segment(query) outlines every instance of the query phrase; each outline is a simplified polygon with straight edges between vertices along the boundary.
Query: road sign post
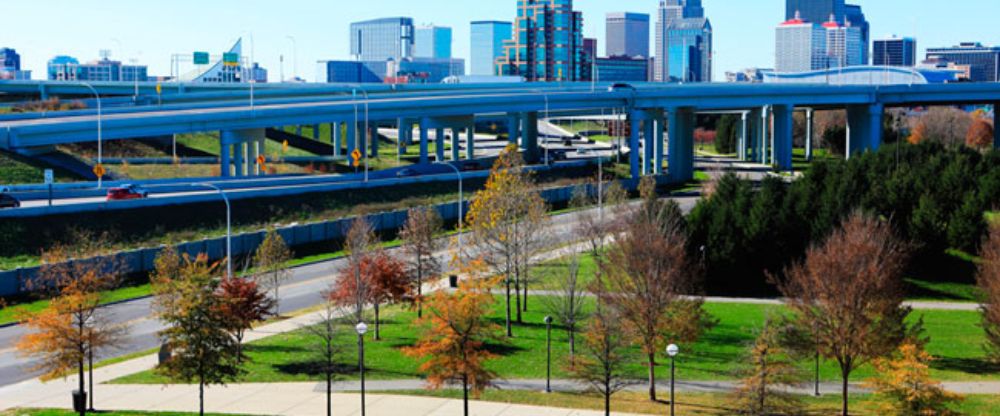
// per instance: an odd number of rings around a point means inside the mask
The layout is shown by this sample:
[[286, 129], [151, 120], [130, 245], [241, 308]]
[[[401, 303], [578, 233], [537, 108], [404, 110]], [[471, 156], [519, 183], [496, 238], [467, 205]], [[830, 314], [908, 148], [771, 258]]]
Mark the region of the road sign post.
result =
[[95, 175], [99, 180], [105, 176], [106, 170], [103, 165], [99, 163], [93, 167], [93, 172]]
[[48, 190], [48, 206], [52, 207], [53, 199], [53, 190], [54, 174], [52, 169], [44, 169], [44, 181], [47, 186]]
[[354, 149], [351, 154], [351, 156], [353, 160], [353, 166], [356, 168], [360, 167], [360, 160], [362, 156], [361, 152], [357, 149]]

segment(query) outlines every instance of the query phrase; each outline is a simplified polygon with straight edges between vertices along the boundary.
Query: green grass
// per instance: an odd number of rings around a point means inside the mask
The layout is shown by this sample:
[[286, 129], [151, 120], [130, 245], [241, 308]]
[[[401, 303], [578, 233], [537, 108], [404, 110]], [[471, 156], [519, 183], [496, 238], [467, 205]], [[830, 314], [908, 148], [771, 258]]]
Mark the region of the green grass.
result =
[[[220, 146], [218, 133], [195, 133], [193, 134], [181, 134], [177, 136], [177, 143], [182, 144], [190, 148], [198, 150], [215, 155], [220, 155]], [[315, 154], [302, 150], [290, 147], [286, 151], [281, 143], [269, 139], [265, 141], [265, 152], [268, 157], [295, 156], [316, 156]]]
[[[33, 161], [32, 159], [0, 151], [0, 185], [4, 185], [34, 183], [42, 183], [44, 180], [44, 170], [49, 167]], [[77, 180], [76, 177], [57, 168], [54, 173], [57, 182], [65, 182]]]
[[[707, 311], [720, 322], [694, 344], [682, 345], [682, 354], [677, 364], [677, 376], [687, 380], [733, 380], [733, 372], [742, 360], [745, 347], [753, 338], [753, 333], [768, 316], [775, 317], [788, 311], [785, 307], [776, 305], [736, 304], [711, 303], [706, 305]], [[1000, 380], [1000, 371], [987, 364], [981, 345], [985, 339], [975, 311], [914, 311], [912, 321], [923, 316], [930, 342], [927, 350], [939, 359], [932, 364], [932, 376], [939, 379], [968, 381]], [[305, 330], [276, 335], [250, 344], [245, 348], [250, 358], [244, 369], [248, 370], [239, 382], [284, 382], [321, 380], [314, 370], [315, 355], [309, 347], [316, 344]], [[514, 327], [515, 337], [489, 344], [490, 350], [500, 356], [487, 366], [505, 379], [543, 378], [545, 374], [545, 326], [541, 323], [545, 314], [542, 298], [531, 296], [529, 300], [530, 311], [523, 315], [525, 324]], [[415, 312], [394, 306], [386, 311], [382, 331], [383, 340], [366, 342], [366, 364], [369, 371], [367, 378], [378, 380], [420, 378], [419, 360], [404, 356], [401, 349], [416, 343], [418, 332], [414, 326]], [[560, 327], [553, 330], [553, 363], [553, 378], [570, 377], [563, 364], [568, 362], [567, 334]], [[341, 379], [355, 378], [356, 348], [347, 347], [338, 360], [345, 370]], [[150, 371], [121, 378], [115, 383], [164, 383], [168, 381]], [[632, 347], [634, 360], [625, 367], [626, 373], [637, 379], [642, 379], [646, 372], [637, 348]], [[820, 376], [825, 380], [838, 380], [838, 370], [833, 362], [823, 362]], [[503, 303], [499, 297], [490, 319], [498, 325], [503, 325]], [[357, 337], [345, 326], [338, 345], [351, 346]], [[863, 367], [853, 373], [852, 380], [859, 381], [874, 375], [871, 367]], [[661, 365], [656, 368], [658, 377], [666, 377], [670, 368]], [[800, 364], [805, 374], [811, 374], [812, 362], [804, 362]]]
[[909, 287], [909, 292], [914, 294], [911, 299], [918, 300], [948, 301], [963, 302], [975, 302], [980, 300], [980, 292], [976, 286], [970, 283], [948, 282], [939, 282], [914, 279], [904, 279]]
[[[35, 314], [47, 308], [50, 302], [49, 300], [37, 300], [0, 309], [0, 325], [17, 322], [20, 315], [25, 314], [31, 315]], [[108, 291], [102, 293], [100, 303], [106, 304], [139, 298], [151, 295], [151, 289], [150, 284], [144, 284], [124, 287]]]
[[[12, 409], [6, 411], [0, 412], [0, 416], [73, 416], [79, 414], [70, 410], [58, 409]], [[142, 416], [146, 415], [155, 416], [185, 416], [196, 415], [199, 413], [169, 412], [131, 411], [102, 411], [98, 414], [109, 416]], [[205, 416], [239, 416], [230, 414], [220, 414], [206, 413]]]

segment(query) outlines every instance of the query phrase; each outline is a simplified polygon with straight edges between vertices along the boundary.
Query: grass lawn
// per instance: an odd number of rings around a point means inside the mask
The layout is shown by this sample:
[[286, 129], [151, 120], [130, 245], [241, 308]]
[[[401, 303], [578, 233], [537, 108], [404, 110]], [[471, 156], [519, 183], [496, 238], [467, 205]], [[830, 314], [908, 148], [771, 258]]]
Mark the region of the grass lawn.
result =
[[[124, 287], [108, 291], [102, 293], [101, 300], [101, 304], [106, 304], [148, 296], [152, 292], [149, 283], [140, 285]], [[0, 309], [0, 325], [12, 323], [18, 321], [18, 316], [23, 313], [32, 314], [42, 311], [49, 305], [50, 300], [38, 300], [31, 302], [18, 304], [14, 306]]]
[[[79, 414], [70, 410], [58, 409], [12, 409], [6, 411], [0, 412], [0, 416], [73, 416]], [[183, 416], [196, 415], [199, 413], [163, 412], [135, 411], [100, 411], [98, 414], [109, 416], [140, 416], [144, 415], [161, 416]], [[237, 416], [239, 415], [206, 413], [205, 416]]]
[[[5, 152], [0, 152], [0, 185], [5, 185], [35, 183], [42, 183], [44, 179], [44, 170], [49, 167], [38, 163], [31, 159]], [[60, 169], [55, 169], [55, 178], [57, 182], [70, 182], [78, 179], [73, 175]]]
[[[683, 354], [677, 363], [677, 377], [688, 380], [730, 380], [734, 378], [733, 372], [742, 361], [745, 347], [754, 337], [754, 332], [767, 316], [776, 316], [787, 311], [783, 306], [769, 305], [712, 303], [705, 306], [708, 312], [720, 322], [695, 344], [681, 346]], [[913, 321], [923, 316], [930, 342], [927, 350], [939, 359], [932, 364], [932, 376], [944, 380], [976, 381], [981, 380], [1000, 380], [1000, 371], [986, 364], [982, 347], [984, 336], [976, 312], [935, 311], [915, 311]], [[239, 381], [254, 382], [319, 381], [321, 376], [315, 372], [316, 356], [309, 346], [316, 344], [307, 331], [297, 330], [248, 344], [246, 350], [250, 358], [245, 374]], [[488, 347], [500, 357], [487, 365], [505, 379], [543, 378], [545, 373], [545, 335], [543, 297], [529, 297], [530, 311], [523, 315], [525, 324], [514, 327], [515, 338], [499, 340]], [[418, 333], [413, 324], [416, 312], [394, 306], [385, 311], [382, 332], [383, 340], [366, 342], [367, 378], [380, 380], [421, 378], [418, 360], [404, 356], [401, 348], [415, 344]], [[563, 363], [569, 362], [566, 331], [556, 327], [553, 332], [553, 363], [553, 378], [570, 377]], [[351, 379], [356, 377], [353, 366], [356, 362], [355, 335], [345, 327], [340, 345], [348, 346], [338, 360], [345, 370], [340, 378]], [[115, 383], [163, 383], [167, 381], [151, 372], [145, 372], [118, 379]], [[638, 348], [633, 348], [635, 358], [626, 368], [626, 373], [641, 380], [647, 372], [640, 359]], [[821, 379], [836, 381], [838, 372], [833, 362], [825, 362], [821, 367]], [[503, 323], [503, 303], [499, 297], [490, 318], [500, 327]], [[853, 373], [852, 380], [859, 381], [872, 375], [871, 367], [864, 367]], [[669, 367], [657, 366], [658, 377], [668, 376]], [[802, 362], [801, 366], [805, 374], [811, 374], [812, 362]]]
[[[182, 144], [188, 147], [216, 155], [220, 155], [220, 146], [218, 133], [196, 133], [192, 134], [179, 134], [177, 137], [177, 143]], [[265, 152], [269, 157], [282, 156], [316, 156], [315, 154], [291, 147], [285, 151], [281, 143], [269, 139], [265, 141]]]
[[[594, 393], [549, 393], [522, 391], [488, 390], [477, 400], [492, 402], [590, 410], [603, 410], [603, 397]], [[732, 415], [737, 411], [732, 408], [732, 398], [726, 394], [716, 393], [677, 393], [675, 412], [681, 415]], [[611, 407], [612, 412], [664, 415], [669, 413], [669, 405], [664, 402], [650, 402], [646, 393], [630, 392], [621, 392], [612, 396]], [[954, 409], [965, 415], [994, 415], [1000, 408], [1000, 396], [975, 395], [969, 397]], [[822, 397], [802, 396], [808, 414], [838, 414], [840, 407], [840, 397], [835, 395], [827, 395]], [[876, 400], [866, 395], [851, 395], [851, 414], [859, 416], [880, 416], [884, 414]], [[383, 394], [391, 394], [462, 399], [462, 390], [433, 390], [390, 391]], [[660, 391], [660, 398], [665, 399], [669, 397], [667, 392]], [[470, 411], [474, 411], [476, 405], [474, 401], [470, 406]]]

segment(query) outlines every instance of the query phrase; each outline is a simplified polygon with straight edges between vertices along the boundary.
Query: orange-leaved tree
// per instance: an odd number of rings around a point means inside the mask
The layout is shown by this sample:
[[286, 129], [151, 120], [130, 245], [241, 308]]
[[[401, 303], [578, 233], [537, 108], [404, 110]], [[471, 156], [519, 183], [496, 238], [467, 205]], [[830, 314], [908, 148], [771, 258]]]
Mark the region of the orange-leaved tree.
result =
[[[361, 295], [364, 303], [372, 305], [374, 310], [374, 340], [380, 340], [380, 311], [381, 305], [407, 301], [412, 298], [410, 281], [404, 263], [384, 250], [378, 249], [361, 258], [359, 265], [360, 280], [364, 289]], [[358, 286], [353, 269], [343, 269], [339, 275], [334, 289], [328, 294], [330, 300], [341, 306], [351, 306], [358, 297]]]
[[506, 294], [506, 332], [508, 337], [513, 336], [512, 325], [512, 300], [511, 291], [513, 285], [516, 319], [518, 323], [522, 322], [521, 288], [526, 286], [531, 258], [544, 246], [547, 217], [545, 204], [529, 172], [524, 169], [524, 163], [515, 145], [509, 145], [500, 155], [494, 165], [484, 188], [476, 193], [471, 202], [465, 221], [470, 231], [462, 260], [467, 264], [475, 262], [486, 266], [491, 274], [503, 278]]
[[228, 329], [236, 340], [238, 352], [236, 359], [240, 360], [242, 356], [242, 343], [246, 331], [252, 329], [254, 324], [267, 318], [275, 309], [275, 300], [271, 298], [258, 286], [256, 281], [247, 278], [237, 277], [224, 277], [218, 287], [217, 294], [220, 298], [219, 311], [229, 324]]
[[461, 284], [459, 289], [453, 293], [437, 291], [427, 299], [427, 314], [417, 322], [425, 328], [415, 346], [403, 349], [406, 355], [427, 360], [420, 365], [420, 371], [426, 374], [429, 389], [438, 389], [451, 382], [460, 382], [462, 386], [464, 411], [468, 416], [468, 399], [470, 387], [476, 397], [492, 384], [497, 375], [486, 368], [486, 363], [496, 357], [486, 349], [487, 343], [499, 340], [500, 328], [486, 316], [492, 308], [494, 300], [489, 288], [499, 283], [496, 279], [469, 279]]
[[905, 343], [899, 349], [893, 358], [884, 358], [874, 361], [876, 376], [866, 381], [866, 385], [873, 390], [875, 396], [884, 398], [883, 410], [892, 415], [909, 416], [918, 416], [927, 415], [946, 416], [959, 414], [952, 409], [952, 405], [962, 400], [961, 396], [945, 390], [939, 381], [933, 380], [930, 376], [929, 365], [935, 359], [918, 344]]
[[980, 150], [992, 148], [994, 141], [994, 126], [989, 122], [982, 118], [975, 118], [966, 136], [966, 144], [968, 147]]
[[113, 288], [117, 283], [120, 269], [113, 261], [100, 259], [77, 261], [70, 261], [69, 250], [59, 246], [42, 253], [42, 264], [38, 277], [33, 283], [54, 293], [49, 305], [39, 314], [22, 313], [22, 325], [30, 331], [20, 339], [16, 346], [21, 355], [41, 357], [35, 369], [44, 372], [43, 378], [53, 378], [61, 376], [75, 369], [78, 374], [78, 388], [82, 395], [86, 393], [84, 371], [86, 361], [91, 361], [95, 352], [103, 348], [114, 347], [120, 342], [126, 331], [126, 326], [112, 323], [102, 312], [100, 295], [102, 291]]

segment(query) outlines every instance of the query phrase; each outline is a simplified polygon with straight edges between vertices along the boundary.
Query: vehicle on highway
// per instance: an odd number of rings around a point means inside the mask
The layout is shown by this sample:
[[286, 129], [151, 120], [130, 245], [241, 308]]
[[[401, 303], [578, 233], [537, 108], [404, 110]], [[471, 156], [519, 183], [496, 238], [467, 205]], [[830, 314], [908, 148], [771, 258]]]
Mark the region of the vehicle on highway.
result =
[[636, 91], [635, 87], [629, 84], [625, 83], [616, 83], [608, 87], [608, 92], [614, 92], [616, 91], [626, 89], [624, 90], [629, 90]]
[[410, 177], [417, 176], [417, 172], [413, 169], [409, 168], [405, 168], [396, 172], [396, 177], [399, 178]]
[[480, 169], [480, 165], [478, 162], [470, 161], [466, 161], [459, 164], [458, 167], [461, 171], [475, 171]]
[[20, 208], [20, 201], [11, 195], [4, 193], [0, 193], [0, 209], [11, 208]]
[[592, 155], [595, 153], [593, 149], [586, 148], [576, 149], [576, 154], [579, 156], [587, 156]]
[[107, 201], [142, 199], [148, 198], [148, 191], [136, 185], [130, 184], [125, 184], [118, 187], [109, 189], [107, 193]]

